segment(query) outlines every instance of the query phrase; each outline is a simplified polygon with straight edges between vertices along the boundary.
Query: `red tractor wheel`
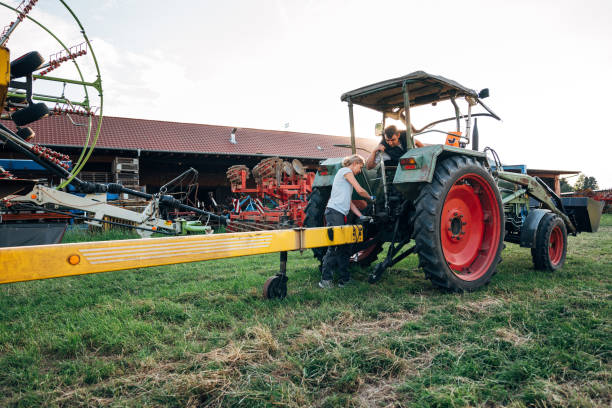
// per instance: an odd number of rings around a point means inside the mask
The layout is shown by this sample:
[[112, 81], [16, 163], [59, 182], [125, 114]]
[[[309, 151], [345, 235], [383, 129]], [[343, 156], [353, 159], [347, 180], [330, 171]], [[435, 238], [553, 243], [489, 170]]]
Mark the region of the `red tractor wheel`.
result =
[[567, 246], [567, 231], [563, 220], [557, 215], [551, 213], [544, 216], [540, 222], [536, 234], [536, 247], [531, 250], [534, 265], [535, 269], [554, 271], [562, 267], [566, 258]]
[[422, 188], [416, 201], [415, 232], [416, 248], [421, 266], [433, 284], [456, 291], [473, 290], [487, 284], [496, 271], [496, 267], [501, 260], [500, 254], [503, 247], [504, 230], [503, 225], [504, 216], [500, 194], [494, 180], [485, 168], [473, 158], [464, 156], [453, 156], [440, 161], [436, 168], [433, 181]]

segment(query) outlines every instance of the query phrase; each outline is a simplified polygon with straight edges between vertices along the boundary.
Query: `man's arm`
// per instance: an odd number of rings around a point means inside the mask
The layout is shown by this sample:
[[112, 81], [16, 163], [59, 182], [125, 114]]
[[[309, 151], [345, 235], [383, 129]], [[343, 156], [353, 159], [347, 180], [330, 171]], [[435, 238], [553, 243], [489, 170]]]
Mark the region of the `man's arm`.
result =
[[379, 144], [370, 154], [367, 160], [366, 161], [366, 168], [369, 170], [375, 167], [376, 165], [376, 156], [379, 151], [384, 152], [385, 148], [382, 144]]
[[371, 200], [372, 199], [368, 192], [358, 183], [353, 173], [349, 172], [344, 175], [344, 176], [346, 180], [350, 183], [358, 194], [363, 197], [369, 200]]
[[362, 215], [362, 214], [356, 205], [351, 201], [350, 208], [353, 213], [358, 217], [361, 217]]

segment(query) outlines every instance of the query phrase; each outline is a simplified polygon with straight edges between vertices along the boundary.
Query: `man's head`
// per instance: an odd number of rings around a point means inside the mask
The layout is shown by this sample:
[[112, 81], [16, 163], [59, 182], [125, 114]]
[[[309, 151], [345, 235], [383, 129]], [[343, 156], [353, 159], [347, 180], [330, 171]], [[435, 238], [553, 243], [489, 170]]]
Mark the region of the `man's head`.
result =
[[393, 125], [391, 125], [386, 128], [384, 132], [385, 143], [391, 147], [399, 146], [401, 142], [400, 141], [400, 131]]

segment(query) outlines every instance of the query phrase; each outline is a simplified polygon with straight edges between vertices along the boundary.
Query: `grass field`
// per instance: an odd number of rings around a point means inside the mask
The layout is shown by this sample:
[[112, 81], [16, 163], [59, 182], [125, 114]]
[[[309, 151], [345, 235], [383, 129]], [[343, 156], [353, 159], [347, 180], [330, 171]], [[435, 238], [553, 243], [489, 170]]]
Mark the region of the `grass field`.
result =
[[[289, 254], [289, 297], [283, 301], [263, 301], [260, 287], [278, 266], [278, 254], [6, 285], [0, 287], [0, 406], [321, 406], [325, 407], [354, 406], [461, 407], [465, 406], [610, 407], [612, 384], [611, 359], [612, 215], [605, 215], [599, 232], [569, 238], [569, 248], [565, 269], [553, 274], [532, 269], [529, 250], [508, 244], [503, 261], [489, 286], [470, 294], [447, 294], [434, 289], [417, 268], [416, 256], [406, 259], [387, 273], [378, 285], [366, 284], [367, 271], [353, 270], [357, 281], [352, 287], [324, 291], [317, 288], [318, 272], [310, 252]], [[69, 241], [86, 237], [68, 236]]]

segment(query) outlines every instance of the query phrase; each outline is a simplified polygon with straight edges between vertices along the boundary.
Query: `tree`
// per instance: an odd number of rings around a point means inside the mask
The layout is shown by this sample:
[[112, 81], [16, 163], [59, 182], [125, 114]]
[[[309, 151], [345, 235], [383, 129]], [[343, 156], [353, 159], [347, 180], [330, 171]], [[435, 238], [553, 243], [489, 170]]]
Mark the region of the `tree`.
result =
[[568, 183], [566, 179], [562, 178], [560, 178], [560, 185], [561, 193], [571, 192], [574, 191], [573, 187]]
[[588, 189], [595, 190], [599, 189], [598, 188], [598, 184], [595, 178], [596, 177], [590, 177], [585, 175], [581, 173], [578, 178], [575, 184], [574, 185], [574, 190], [577, 191]]
[[596, 190], [599, 188], [596, 180], [595, 177], [585, 177], [584, 188], [587, 189]]

